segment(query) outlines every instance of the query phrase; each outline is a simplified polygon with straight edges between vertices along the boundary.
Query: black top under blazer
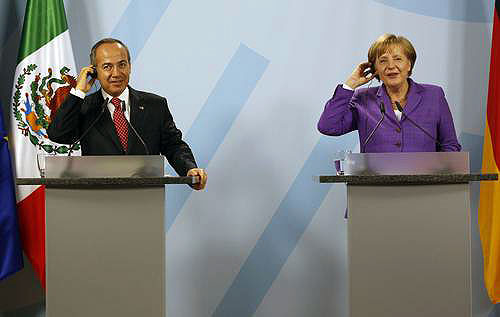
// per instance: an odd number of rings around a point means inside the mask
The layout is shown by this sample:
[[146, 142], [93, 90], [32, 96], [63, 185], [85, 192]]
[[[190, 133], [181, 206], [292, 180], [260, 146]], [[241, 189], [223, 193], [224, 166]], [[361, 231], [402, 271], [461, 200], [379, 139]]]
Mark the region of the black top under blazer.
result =
[[[146, 150], [134, 131], [129, 128], [128, 137], [128, 148], [126, 153], [122, 148], [112, 120], [111, 115], [107, 108], [101, 90], [82, 98], [69, 94], [65, 99], [47, 130], [49, 139], [60, 144], [71, 144], [78, 140], [91, 124], [102, 113], [99, 119], [80, 142], [83, 155], [147, 155]], [[190, 148], [182, 139], [182, 133], [176, 127], [168, 107], [166, 98], [150, 93], [138, 91], [129, 87], [130, 111], [130, 122], [147, 145], [150, 155], [164, 155], [179, 175], [185, 176], [188, 170], [197, 167], [194, 157]]]

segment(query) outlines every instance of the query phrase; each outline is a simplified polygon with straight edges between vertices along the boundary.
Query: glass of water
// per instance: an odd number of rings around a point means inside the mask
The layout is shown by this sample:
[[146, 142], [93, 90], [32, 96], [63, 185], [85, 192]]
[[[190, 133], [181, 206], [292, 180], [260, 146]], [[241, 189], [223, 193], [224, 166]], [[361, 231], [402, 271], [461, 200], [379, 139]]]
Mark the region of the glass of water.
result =
[[337, 175], [344, 175], [345, 171], [346, 161], [348, 157], [348, 155], [352, 153], [352, 151], [348, 150], [343, 150], [339, 151], [334, 152], [334, 164], [336, 171]]
[[39, 152], [38, 154], [37, 152], [37, 165], [40, 175], [41, 179], [45, 177], [45, 160], [47, 155], [48, 154]]

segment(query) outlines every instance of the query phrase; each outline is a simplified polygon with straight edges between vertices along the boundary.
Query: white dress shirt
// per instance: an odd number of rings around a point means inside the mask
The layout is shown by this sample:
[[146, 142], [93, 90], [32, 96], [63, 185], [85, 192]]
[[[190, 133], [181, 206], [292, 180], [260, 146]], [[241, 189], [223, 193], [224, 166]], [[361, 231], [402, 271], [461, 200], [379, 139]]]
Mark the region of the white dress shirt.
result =
[[[128, 86], [117, 99], [118, 98], [123, 101], [125, 101], [125, 115], [126, 119], [130, 122], [130, 110], [129, 91]], [[112, 117], [115, 110], [115, 106], [111, 103], [111, 99], [114, 98], [106, 92], [102, 89], [101, 88], [102, 95], [104, 99], [104, 100], [108, 99], [108, 102], [107, 107]], [[72, 88], [70, 92], [72, 94], [82, 99], [84, 99], [86, 94], [82, 91], [74, 88]]]

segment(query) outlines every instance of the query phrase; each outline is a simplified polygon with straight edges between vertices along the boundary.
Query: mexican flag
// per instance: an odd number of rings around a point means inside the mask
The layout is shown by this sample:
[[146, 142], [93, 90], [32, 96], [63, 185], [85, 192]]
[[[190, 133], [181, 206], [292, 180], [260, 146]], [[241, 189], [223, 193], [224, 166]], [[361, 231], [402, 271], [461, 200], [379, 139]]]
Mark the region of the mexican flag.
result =
[[[51, 142], [47, 136], [46, 130], [54, 114], [72, 87], [76, 87], [75, 72], [75, 65], [64, 7], [63, 0], [27, 0], [22, 36], [18, 55], [11, 107], [12, 111], [10, 140], [13, 152], [16, 177], [22, 178], [36, 178], [41, 176], [39, 168], [42, 158], [47, 155], [68, 154], [68, 147]], [[45, 190], [43, 186], [17, 186], [17, 203], [19, 223], [23, 248], [43, 286], [45, 289]]]

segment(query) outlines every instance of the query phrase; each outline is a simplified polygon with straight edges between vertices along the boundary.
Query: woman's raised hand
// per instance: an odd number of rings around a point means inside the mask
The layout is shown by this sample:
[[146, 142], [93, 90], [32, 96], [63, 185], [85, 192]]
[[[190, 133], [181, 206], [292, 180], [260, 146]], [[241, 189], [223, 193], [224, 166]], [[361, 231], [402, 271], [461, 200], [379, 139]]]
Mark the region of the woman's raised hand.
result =
[[345, 84], [354, 89], [365, 84], [370, 81], [375, 77], [374, 72], [374, 68], [370, 62], [363, 62], [358, 65], [348, 79], [346, 80]]

